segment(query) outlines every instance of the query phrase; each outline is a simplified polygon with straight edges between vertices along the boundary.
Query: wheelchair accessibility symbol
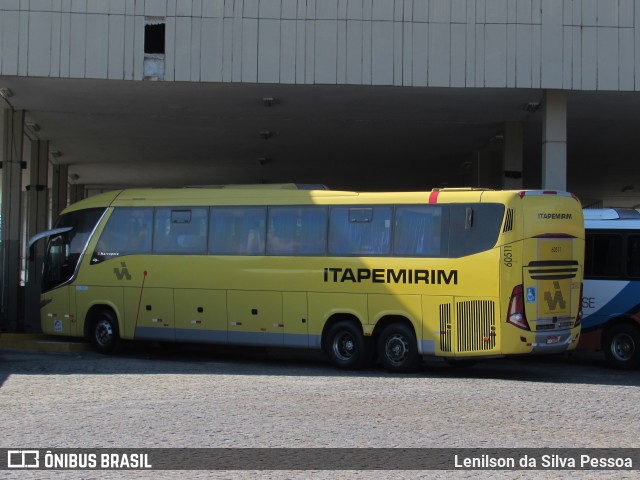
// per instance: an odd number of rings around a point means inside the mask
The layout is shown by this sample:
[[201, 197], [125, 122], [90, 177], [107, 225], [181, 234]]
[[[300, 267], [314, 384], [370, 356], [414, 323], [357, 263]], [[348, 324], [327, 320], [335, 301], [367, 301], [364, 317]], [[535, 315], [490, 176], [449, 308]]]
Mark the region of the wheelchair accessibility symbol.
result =
[[532, 303], [531, 302], [536, 302], [536, 288], [534, 287], [527, 287], [526, 292], [526, 302]]

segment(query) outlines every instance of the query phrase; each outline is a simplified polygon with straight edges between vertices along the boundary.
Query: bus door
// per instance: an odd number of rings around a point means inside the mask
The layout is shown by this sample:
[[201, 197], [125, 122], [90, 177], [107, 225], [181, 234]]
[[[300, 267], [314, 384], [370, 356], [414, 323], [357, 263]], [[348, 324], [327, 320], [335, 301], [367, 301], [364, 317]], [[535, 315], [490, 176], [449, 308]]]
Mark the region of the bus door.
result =
[[40, 301], [40, 316], [43, 333], [74, 336], [77, 334], [77, 324], [75, 316], [75, 294], [74, 287], [65, 284], [71, 280], [80, 257], [80, 247], [71, 248], [72, 239], [77, 236], [72, 227], [63, 227], [40, 233], [29, 240], [28, 248], [30, 252], [37, 241], [50, 237], [42, 280], [43, 294]]
[[572, 326], [578, 307], [579, 283], [571, 280], [579, 276], [579, 266], [578, 261], [574, 259], [573, 238], [534, 238], [526, 240], [523, 277], [524, 282], [523, 286], [526, 318], [532, 331], [544, 332], [548, 331], [549, 335], [542, 341], [549, 345], [560, 343], [566, 340], [558, 331], [567, 332]]

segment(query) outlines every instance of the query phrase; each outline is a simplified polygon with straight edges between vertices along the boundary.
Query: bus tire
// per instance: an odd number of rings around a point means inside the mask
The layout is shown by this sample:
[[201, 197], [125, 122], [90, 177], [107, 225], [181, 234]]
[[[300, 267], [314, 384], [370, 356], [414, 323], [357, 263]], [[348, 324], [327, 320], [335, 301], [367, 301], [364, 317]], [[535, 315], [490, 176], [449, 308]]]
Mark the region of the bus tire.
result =
[[325, 351], [332, 363], [341, 369], [354, 370], [366, 367], [370, 362], [372, 350], [369, 339], [365, 338], [360, 328], [350, 321], [339, 321], [330, 327], [326, 335]]
[[623, 323], [615, 325], [607, 330], [603, 338], [603, 348], [607, 362], [611, 367], [622, 369], [632, 369], [637, 367], [640, 363], [640, 329], [636, 326], [629, 324]]
[[380, 360], [385, 369], [391, 372], [408, 372], [416, 370], [421, 362], [421, 357], [417, 348], [417, 340], [412, 328], [402, 323], [395, 323], [386, 327], [379, 336], [378, 345], [378, 351], [380, 356]]
[[118, 324], [114, 314], [109, 310], [102, 310], [96, 313], [91, 323], [89, 333], [91, 341], [96, 351], [103, 354], [111, 354], [117, 352], [120, 342]]

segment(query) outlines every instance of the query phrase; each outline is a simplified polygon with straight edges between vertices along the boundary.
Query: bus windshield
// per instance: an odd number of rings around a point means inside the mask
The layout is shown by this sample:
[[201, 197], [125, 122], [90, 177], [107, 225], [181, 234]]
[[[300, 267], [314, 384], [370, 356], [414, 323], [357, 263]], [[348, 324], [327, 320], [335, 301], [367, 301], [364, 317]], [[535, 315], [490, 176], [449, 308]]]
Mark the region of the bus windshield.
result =
[[42, 281], [42, 291], [46, 292], [69, 281], [73, 277], [82, 254], [89, 238], [105, 209], [99, 208], [75, 211], [60, 216], [56, 224], [56, 228], [72, 227], [69, 231], [51, 237], [48, 244]]

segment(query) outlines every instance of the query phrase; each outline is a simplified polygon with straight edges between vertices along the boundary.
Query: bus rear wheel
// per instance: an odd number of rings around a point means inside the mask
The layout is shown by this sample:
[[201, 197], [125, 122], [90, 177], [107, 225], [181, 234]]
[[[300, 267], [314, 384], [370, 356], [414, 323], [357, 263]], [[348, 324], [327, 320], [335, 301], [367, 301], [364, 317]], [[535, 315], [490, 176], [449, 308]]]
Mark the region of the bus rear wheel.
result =
[[607, 331], [604, 337], [603, 344], [603, 348], [608, 364], [613, 367], [623, 369], [632, 369], [640, 366], [640, 329], [635, 326], [627, 324], [620, 324], [614, 326]]
[[91, 341], [97, 352], [104, 354], [110, 354], [117, 351], [119, 344], [119, 337], [118, 324], [114, 314], [110, 311], [106, 310], [102, 310], [95, 315], [91, 324], [90, 332], [89, 332]]
[[416, 336], [411, 328], [404, 324], [391, 324], [384, 329], [379, 337], [378, 350], [382, 364], [388, 371], [395, 372], [408, 372], [416, 370], [421, 362], [421, 357], [418, 352]]
[[366, 367], [370, 363], [372, 350], [369, 339], [365, 338], [361, 330], [353, 322], [347, 321], [340, 321], [333, 325], [328, 331], [326, 337], [324, 350], [333, 364], [339, 368], [351, 370], [360, 369]]

